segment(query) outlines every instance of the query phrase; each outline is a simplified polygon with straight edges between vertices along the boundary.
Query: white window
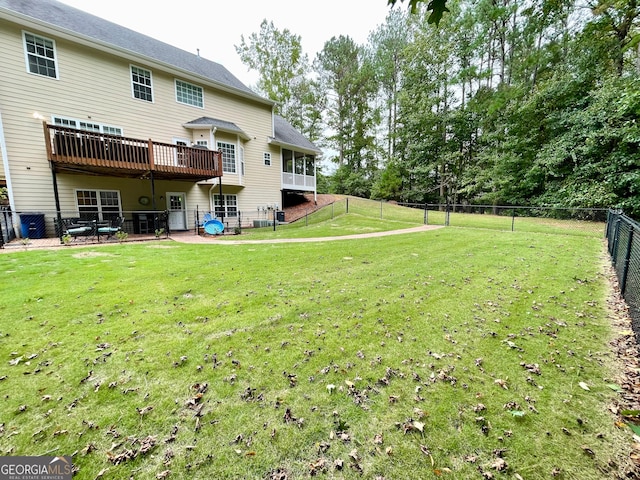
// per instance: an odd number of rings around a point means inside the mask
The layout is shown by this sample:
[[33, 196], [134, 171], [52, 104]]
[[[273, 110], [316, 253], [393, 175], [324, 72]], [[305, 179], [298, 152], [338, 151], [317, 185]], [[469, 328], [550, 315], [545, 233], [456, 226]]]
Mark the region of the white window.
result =
[[177, 146], [176, 151], [176, 165], [187, 165], [187, 156], [188, 158], [186, 147], [190, 146], [189, 145], [189, 139], [184, 139], [174, 138], [173, 143]]
[[109, 220], [121, 215], [120, 196], [119, 191], [97, 190], [76, 190], [76, 199], [79, 213], [81, 218], [95, 220]]
[[54, 116], [52, 118], [54, 124], [59, 126], [72, 128], [94, 132], [122, 136], [123, 132], [121, 128], [109, 125], [98, 123], [84, 121], [66, 117]]
[[204, 147], [208, 148], [208, 141], [206, 140], [197, 140], [196, 143], [197, 146]]
[[176, 100], [181, 103], [202, 108], [204, 107], [203, 100], [203, 88], [178, 80], [175, 81], [176, 91]]
[[264, 152], [263, 155], [263, 161], [265, 166], [271, 166], [271, 153], [267, 152]]
[[35, 74], [57, 79], [58, 75], [56, 61], [56, 50], [54, 41], [31, 33], [23, 32], [25, 54], [28, 72]]
[[214, 195], [214, 199], [215, 213], [216, 217], [222, 217], [224, 212], [224, 217], [238, 217], [238, 212], [237, 195], [223, 195], [224, 201], [224, 207], [223, 209], [220, 200], [220, 195]]
[[131, 68], [132, 89], [134, 98], [140, 99], [149, 102], [153, 102], [152, 81], [151, 71], [137, 67], [132, 65]]
[[222, 153], [222, 159], [223, 173], [227, 173], [236, 174], [236, 162], [235, 145], [230, 143], [222, 142], [217, 142], [217, 147]]

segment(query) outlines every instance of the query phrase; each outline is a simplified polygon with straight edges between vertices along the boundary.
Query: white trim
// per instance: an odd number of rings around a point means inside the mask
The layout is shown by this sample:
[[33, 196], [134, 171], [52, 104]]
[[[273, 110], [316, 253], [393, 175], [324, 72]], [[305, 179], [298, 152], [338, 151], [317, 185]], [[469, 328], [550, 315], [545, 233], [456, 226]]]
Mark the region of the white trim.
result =
[[[57, 56], [57, 52], [56, 41], [38, 34], [33, 33], [22, 29], [22, 43], [24, 54], [26, 71], [28, 74], [35, 75], [41, 77], [58, 80], [59, 78], [59, 64]], [[30, 71], [29, 63], [30, 65], [29, 58], [30, 53], [27, 51], [26, 44], [26, 36], [27, 34], [39, 39], [50, 41], [53, 45], [54, 58], [52, 59], [54, 63], [55, 73], [55, 77], [53, 77], [39, 73]], [[42, 56], [36, 55], [40, 57]]]
[[110, 54], [118, 56], [129, 61], [146, 63], [151, 68], [157, 68], [172, 75], [188, 78], [192, 78], [196, 81], [210, 86], [215, 89], [223, 91], [273, 107], [277, 103], [254, 93], [219, 82], [202, 75], [176, 66], [155, 58], [140, 54], [125, 48], [116, 46], [111, 43], [93, 38], [78, 32], [55, 25], [15, 11], [0, 7], [0, 17], [27, 27], [36, 29], [50, 35], [54, 35], [60, 38]]
[[[236, 141], [236, 143], [222, 141], [216, 141], [216, 146], [217, 150], [222, 151], [220, 144], [233, 145], [234, 147], [234, 171], [229, 171], [225, 172], [224, 167], [224, 158], [222, 158], [222, 169], [223, 173], [228, 173], [226, 174], [234, 175], [238, 174], [238, 152], [239, 148]], [[224, 156], [224, 151], [223, 154]]]
[[[191, 140], [185, 137], [173, 137], [172, 140], [172, 144], [173, 144], [177, 146], [179, 141], [180, 143], [181, 144], [185, 143], [184, 144], [183, 146], [188, 147], [191, 145]], [[176, 166], [180, 166], [181, 164], [178, 157], [178, 149], [176, 148], [174, 152], [174, 165]]]
[[[149, 103], [155, 103], [155, 95], [153, 81], [153, 72], [149, 69], [133, 64], [129, 64], [129, 73], [131, 85], [131, 91], [133, 99], [138, 100]], [[145, 72], [148, 72], [149, 76], [150, 85], [144, 85], [138, 82], [138, 84], [147, 87], [151, 88], [151, 100], [147, 100], [142, 98], [135, 97], [134, 82], [132, 76], [133, 75], [132, 68], [137, 68], [135, 69], [141, 70]]]
[[[79, 191], [88, 192], [96, 192], [97, 207], [98, 219], [103, 221], [105, 211], [101, 202], [100, 195], [101, 192], [116, 193], [117, 195], [118, 204], [117, 206], [118, 210], [117, 215], [120, 216], [122, 215], [122, 198], [120, 190], [110, 189], [82, 188], [74, 188], [74, 199], [77, 211], [80, 215], [82, 213], [80, 204], [79, 206], [78, 202], [78, 198], [77, 194]], [[106, 210], [106, 213], [116, 213], [109, 210]], [[113, 207], [112, 205], [108, 205], [105, 207]], [[88, 206], [84, 205], [81, 207], [86, 208]]]
[[[88, 124], [97, 126], [99, 130], [99, 133], [105, 133], [109, 134], [114, 135], [124, 136], [124, 130], [120, 127], [90, 120], [83, 120], [66, 116], [53, 114], [51, 117], [51, 124], [66, 127], [63, 122], [67, 122], [69, 123], [74, 122], [75, 126], [69, 125], [69, 128], [75, 128], [80, 130], [84, 130], [88, 131], [93, 132], [94, 130], [81, 127], [81, 124], [89, 125]], [[120, 131], [120, 133], [116, 134], [108, 132], [104, 132], [105, 128], [107, 128]], [[56, 119], [60, 119], [61, 123], [56, 123]]]
[[[237, 218], [240, 210], [238, 200], [238, 194], [231, 194], [223, 193], [224, 199], [224, 218]], [[216, 208], [220, 208], [218, 203], [217, 205], [215, 199], [220, 197], [220, 193], [216, 191], [213, 191], [212, 194], [213, 212], [216, 213]], [[234, 201], [235, 213], [232, 215], [229, 214], [229, 206], [230, 202], [227, 201], [229, 197], [233, 197]]]
[[[187, 196], [186, 192], [172, 192], [166, 191], [165, 196], [166, 208], [169, 213], [169, 217], [167, 220], [168, 225], [171, 230], [175, 229], [180, 231], [184, 230], [188, 230], [189, 226], [187, 220]], [[180, 197], [182, 200], [182, 210], [174, 210], [170, 209], [170, 196]], [[171, 226], [171, 219], [173, 213], [173, 217], [175, 218], [175, 214], [180, 214], [181, 219], [180, 223], [181, 223], [180, 227], [176, 228]]]
[[[191, 106], [196, 108], [205, 109], [204, 96], [205, 98], [204, 92], [204, 88], [198, 85], [182, 80], [175, 78], [174, 81], [174, 89], [176, 102], [183, 105]], [[188, 85], [195, 88], [200, 89], [201, 95], [202, 105], [196, 105], [192, 103], [183, 102], [178, 99], [178, 90], [177, 83], [179, 82]]]

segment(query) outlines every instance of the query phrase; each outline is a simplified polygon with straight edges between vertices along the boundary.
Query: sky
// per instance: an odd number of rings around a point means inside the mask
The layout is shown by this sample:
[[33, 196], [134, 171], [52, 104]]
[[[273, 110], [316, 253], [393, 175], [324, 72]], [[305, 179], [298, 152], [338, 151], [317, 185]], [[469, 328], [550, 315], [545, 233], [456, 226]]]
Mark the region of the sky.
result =
[[[261, 20], [272, 21], [278, 30], [288, 29], [291, 33], [300, 36], [303, 50], [311, 60], [333, 36], [348, 35], [358, 44], [365, 44], [370, 31], [383, 24], [390, 9], [386, 0], [193, 0], [179, 2], [161, 2], [157, 0], [112, 0], [108, 1], [60, 0], [64, 3], [195, 54], [199, 50], [201, 56], [221, 64], [248, 86], [255, 85], [258, 77], [241, 62], [234, 46], [241, 44], [241, 34], [247, 39], [253, 33], [259, 33]], [[397, 6], [393, 8], [408, 8]]]

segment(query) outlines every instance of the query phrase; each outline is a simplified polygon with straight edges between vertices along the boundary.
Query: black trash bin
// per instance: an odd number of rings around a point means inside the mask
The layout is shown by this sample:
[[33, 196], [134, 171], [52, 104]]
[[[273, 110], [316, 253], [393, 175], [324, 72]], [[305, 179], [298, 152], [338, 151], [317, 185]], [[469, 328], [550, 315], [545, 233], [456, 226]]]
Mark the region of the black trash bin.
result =
[[283, 211], [277, 211], [276, 214], [276, 218], [278, 222], [285, 222], [285, 212]]
[[45, 238], [46, 234], [45, 215], [40, 213], [26, 213], [20, 214], [21, 228], [21, 235], [23, 238], [38, 239]]

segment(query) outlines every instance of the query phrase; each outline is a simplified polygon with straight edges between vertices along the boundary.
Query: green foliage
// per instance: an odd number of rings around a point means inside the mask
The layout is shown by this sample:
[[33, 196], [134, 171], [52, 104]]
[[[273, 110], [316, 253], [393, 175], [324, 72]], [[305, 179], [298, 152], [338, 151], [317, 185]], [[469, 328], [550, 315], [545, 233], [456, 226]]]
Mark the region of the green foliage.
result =
[[[444, 13], [450, 11], [446, 6], [447, 0], [430, 0], [427, 6], [427, 11], [431, 12], [428, 18], [428, 23], [439, 25], [440, 22]], [[418, 10], [418, 3], [423, 2], [427, 3], [427, 0], [409, 0], [410, 9], [413, 14], [416, 14]], [[388, 5], [395, 5], [397, 2], [397, 0], [388, 0]], [[404, 2], [404, 0], [399, 1]]]
[[329, 193], [350, 195], [367, 198], [370, 196], [371, 181], [366, 177], [362, 171], [354, 171], [346, 165], [344, 165], [337, 168], [333, 175], [329, 179]]
[[329, 102], [325, 118], [330, 133], [325, 140], [326, 145], [338, 152], [333, 161], [338, 164], [338, 168], [332, 179], [331, 193], [343, 193], [361, 196], [369, 194], [373, 176], [378, 168], [379, 149], [376, 139], [376, 126], [380, 121], [380, 110], [374, 103], [378, 90], [374, 65], [364, 50], [349, 37], [339, 36], [326, 42], [323, 49], [318, 55], [316, 65]]
[[325, 101], [317, 82], [308, 77], [310, 67], [308, 57], [302, 50], [301, 37], [292, 33], [288, 29], [280, 30], [265, 19], [261, 24], [259, 33], [253, 33], [246, 39], [242, 34], [240, 45], [234, 46], [242, 62], [250, 69], [255, 70], [260, 74], [257, 87], [261, 94], [276, 102], [274, 108], [276, 113], [284, 117], [293, 126], [308, 137], [311, 141], [315, 141], [320, 137], [321, 123], [321, 114]]
[[570, 2], [534, 2], [528, 5], [511, 0], [469, 2], [451, 2], [452, 15], [446, 18], [438, 31], [429, 28], [420, 17], [411, 20], [414, 41], [403, 52], [403, 85], [400, 94], [400, 126], [395, 133], [405, 197], [500, 204], [541, 205], [545, 204], [592, 207], [620, 206], [635, 214], [639, 203], [637, 153], [640, 143], [636, 130], [638, 73], [633, 63], [638, 55], [627, 47], [633, 44], [633, 26], [637, 26], [639, 10], [624, 2], [601, 2], [591, 15], [568, 27], [575, 6]]
[[640, 11], [635, 2], [596, 0], [589, 10], [581, 9], [571, 0], [521, 2], [517, 0], [408, 0], [410, 15], [406, 11], [392, 10], [385, 23], [372, 32], [367, 45], [358, 45], [348, 36], [331, 37], [314, 61], [312, 76], [300, 47], [300, 38], [263, 21], [261, 32], [237, 48], [248, 65], [263, 70], [265, 92], [286, 107], [289, 122], [331, 153], [338, 170], [319, 185], [324, 191], [414, 202], [441, 202], [600, 207], [619, 206], [632, 215], [640, 214], [638, 167], [638, 54]]
[[394, 163], [388, 163], [385, 169], [381, 170], [377, 176], [376, 180], [373, 185], [371, 191], [371, 199], [400, 200], [402, 193], [402, 180], [399, 169]]

